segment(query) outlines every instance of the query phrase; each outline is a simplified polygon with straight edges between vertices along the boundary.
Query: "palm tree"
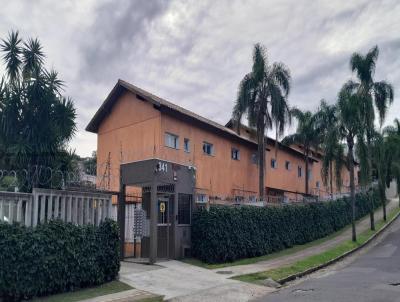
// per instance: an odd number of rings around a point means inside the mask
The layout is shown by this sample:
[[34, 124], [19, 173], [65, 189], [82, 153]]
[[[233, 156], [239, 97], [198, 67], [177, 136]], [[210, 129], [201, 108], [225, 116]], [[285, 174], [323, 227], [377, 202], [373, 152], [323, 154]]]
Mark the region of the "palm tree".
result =
[[386, 222], [386, 198], [385, 193], [387, 176], [391, 160], [391, 152], [390, 143], [384, 139], [383, 135], [377, 132], [375, 132], [372, 138], [372, 155], [373, 163], [376, 169], [378, 180], [378, 184], [379, 196], [382, 204], [383, 212], [383, 218]]
[[309, 169], [309, 163], [312, 149], [318, 149], [321, 139], [321, 132], [318, 128], [318, 115], [313, 113], [309, 111], [302, 111], [296, 108], [294, 108], [290, 111], [292, 116], [296, 118], [298, 122], [296, 133], [292, 134], [285, 137], [282, 142], [287, 145], [299, 144], [303, 148], [303, 152], [305, 163], [305, 194], [308, 195], [309, 193], [309, 180], [310, 176]]
[[291, 78], [289, 70], [283, 63], [278, 63], [268, 64], [266, 49], [258, 43], [254, 46], [252, 71], [245, 75], [239, 86], [238, 94], [233, 111], [233, 120], [236, 124], [239, 130], [241, 119], [246, 113], [251, 127], [256, 127], [258, 150], [259, 180], [259, 191], [260, 199], [264, 200], [265, 196], [265, 131], [274, 125], [278, 128], [277, 133], [282, 133], [289, 114], [288, 99], [287, 99], [290, 89], [290, 82]]
[[329, 187], [331, 198], [333, 198], [333, 188], [334, 170], [335, 172], [336, 187], [340, 189], [342, 184], [341, 175], [342, 168], [344, 164], [344, 148], [340, 141], [340, 134], [338, 128], [338, 119], [336, 106], [327, 104], [325, 100], [321, 100], [319, 109], [317, 113], [318, 119], [318, 124], [317, 128], [322, 131], [322, 137], [321, 146], [323, 154], [321, 174], [323, 182], [327, 186], [329, 178]]
[[389, 170], [390, 176], [394, 178], [396, 182], [397, 192], [399, 200], [399, 208], [400, 206], [400, 122], [398, 119], [394, 119], [394, 126], [388, 126], [383, 129], [384, 134], [388, 145], [390, 158]]
[[18, 32], [12, 31], [7, 39], [1, 41], [0, 46], [5, 64], [5, 72], [0, 88], [0, 143], [5, 154], [9, 154], [5, 159], [9, 169], [29, 169], [35, 166], [46, 166], [54, 168], [60, 166], [60, 158], [66, 158], [61, 154], [66, 154], [66, 145], [74, 135], [76, 130], [75, 118], [76, 114], [72, 100], [61, 95], [63, 83], [58, 77], [57, 72], [47, 70], [44, 65], [45, 56], [40, 43], [37, 39], [29, 39], [24, 42], [20, 39]]
[[[385, 81], [375, 82], [373, 77], [375, 72], [376, 65], [379, 54], [379, 48], [375, 45], [365, 56], [354, 52], [350, 60], [350, 67], [353, 73], [355, 72], [359, 82], [357, 84], [358, 88], [357, 89], [362, 101], [361, 106], [363, 121], [364, 134], [359, 135], [360, 140], [365, 134], [366, 144], [366, 150], [363, 154], [366, 158], [360, 158], [360, 160], [363, 165], [362, 170], [367, 172], [365, 183], [370, 186], [372, 185], [372, 143], [371, 141], [374, 133], [375, 107], [379, 115], [379, 124], [382, 125], [386, 116], [388, 105], [393, 102], [393, 86]], [[371, 230], [375, 229], [374, 221], [373, 202], [372, 196], [370, 196], [370, 200], [371, 204], [370, 209]]]
[[339, 92], [337, 108], [338, 112], [338, 122], [341, 138], [347, 142], [348, 151], [347, 152], [347, 166], [350, 176], [350, 192], [352, 207], [352, 240], [356, 242], [356, 236], [355, 219], [356, 215], [355, 202], [354, 157], [354, 147], [355, 139], [363, 125], [361, 115], [360, 105], [361, 99], [357, 91], [357, 86], [352, 82], [350, 81], [345, 83]]

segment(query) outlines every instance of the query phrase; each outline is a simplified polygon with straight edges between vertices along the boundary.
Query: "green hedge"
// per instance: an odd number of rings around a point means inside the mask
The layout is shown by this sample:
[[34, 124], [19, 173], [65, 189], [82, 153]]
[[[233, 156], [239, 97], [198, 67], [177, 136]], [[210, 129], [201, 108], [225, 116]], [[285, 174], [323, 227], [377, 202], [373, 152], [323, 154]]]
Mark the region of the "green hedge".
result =
[[[264, 255], [297, 245], [306, 243], [323, 237], [339, 230], [351, 222], [351, 202], [347, 197], [339, 200], [321, 203], [299, 204], [294, 204], [272, 207], [263, 207], [243, 206], [239, 207], [217, 206], [212, 206], [209, 211], [203, 209], [197, 211], [193, 214], [192, 227], [192, 250], [193, 256], [207, 263], [220, 263], [229, 262], [239, 259]], [[356, 196], [356, 207], [357, 219], [369, 213], [370, 203], [364, 194]], [[379, 206], [376, 201], [374, 207]], [[373, 200], [378, 200], [375, 195]]]
[[113, 279], [117, 276], [120, 267], [119, 258], [119, 235], [117, 223], [111, 220], [106, 220], [97, 227], [90, 225], [78, 226], [60, 221], [53, 221], [40, 225], [35, 228], [29, 228], [16, 224], [11, 224], [0, 223], [0, 296], [9, 301], [24, 299], [32, 297], [52, 294], [100, 284]]

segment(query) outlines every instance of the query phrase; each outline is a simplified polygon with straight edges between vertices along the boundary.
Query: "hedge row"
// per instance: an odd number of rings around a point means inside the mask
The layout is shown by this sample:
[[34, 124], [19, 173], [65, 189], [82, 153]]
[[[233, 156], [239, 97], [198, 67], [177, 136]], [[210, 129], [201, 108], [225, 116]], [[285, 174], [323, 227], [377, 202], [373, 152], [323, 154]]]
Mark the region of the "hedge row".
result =
[[90, 225], [78, 226], [60, 221], [53, 221], [40, 225], [35, 228], [29, 228], [16, 224], [0, 223], [0, 297], [7, 301], [12, 301], [57, 293], [100, 284], [113, 279], [117, 276], [120, 267], [119, 258], [119, 234], [116, 222], [107, 219], [97, 227]]
[[[237, 207], [217, 206], [212, 206], [209, 211], [203, 209], [197, 211], [193, 214], [192, 227], [192, 252], [195, 257], [208, 263], [220, 263], [229, 262], [239, 259], [264, 255], [297, 245], [306, 243], [323, 237], [339, 230], [351, 222], [351, 202], [347, 197], [339, 200], [321, 203], [301, 204], [294, 204], [282, 206], [261, 208], [248, 206]], [[366, 195], [356, 195], [356, 207], [357, 219], [369, 213], [370, 203]], [[372, 200], [377, 200], [375, 192]], [[374, 202], [374, 207], [378, 207], [378, 202]]]

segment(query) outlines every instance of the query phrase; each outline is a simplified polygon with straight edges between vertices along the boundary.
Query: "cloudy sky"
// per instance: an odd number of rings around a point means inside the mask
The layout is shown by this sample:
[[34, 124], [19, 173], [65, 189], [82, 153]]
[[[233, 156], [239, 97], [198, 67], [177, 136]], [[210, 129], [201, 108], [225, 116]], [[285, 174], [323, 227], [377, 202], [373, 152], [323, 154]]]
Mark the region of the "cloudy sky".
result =
[[79, 155], [89, 155], [96, 147], [96, 135], [85, 132], [84, 128], [118, 79], [123, 79], [206, 117], [223, 124], [229, 119], [239, 80], [251, 69], [251, 54], [254, 43], [259, 42], [267, 47], [270, 61], [282, 61], [290, 68], [293, 80], [289, 103], [303, 109], [315, 109], [321, 98], [334, 103], [338, 91], [343, 82], [351, 77], [349, 58], [354, 51], [367, 52], [374, 44], [379, 44], [380, 52], [375, 79], [389, 81], [395, 86], [395, 101], [389, 113], [388, 122], [400, 115], [400, 2], [396, 0], [380, 1], [363, 0], [293, 1], [276, 0], [232, 1], [182, 1], [132, 0], [110, 1], [17, 1], [0, 0], [0, 37], [5, 38], [10, 30], [19, 30], [23, 37], [39, 37], [48, 58], [48, 66], [56, 68], [67, 85], [65, 94], [74, 98], [78, 113], [78, 132], [71, 145]]

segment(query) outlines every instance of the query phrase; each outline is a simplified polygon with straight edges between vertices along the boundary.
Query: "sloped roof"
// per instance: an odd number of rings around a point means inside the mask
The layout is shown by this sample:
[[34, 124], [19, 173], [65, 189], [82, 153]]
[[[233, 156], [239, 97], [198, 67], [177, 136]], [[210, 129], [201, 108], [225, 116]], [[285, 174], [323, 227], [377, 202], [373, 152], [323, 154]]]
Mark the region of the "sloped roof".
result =
[[[206, 118], [157, 96], [146, 91], [123, 80], [119, 79], [103, 103], [97, 111], [87, 126], [86, 131], [97, 133], [100, 125], [104, 118], [110, 113], [112, 108], [122, 93], [129, 91], [136, 95], [140, 99], [150, 102], [155, 107], [163, 112], [179, 116], [179, 117], [188, 119], [192, 122], [196, 122], [215, 131], [217, 131], [237, 140], [243, 142], [256, 146], [258, 145], [255, 141], [239, 135], [229, 127], [233, 126], [230, 122], [225, 126]], [[278, 143], [280, 147], [298, 155], [303, 156], [302, 152], [293, 148]], [[267, 137], [267, 142], [271, 144], [275, 143], [274, 139]], [[312, 161], [316, 161], [313, 157]]]

